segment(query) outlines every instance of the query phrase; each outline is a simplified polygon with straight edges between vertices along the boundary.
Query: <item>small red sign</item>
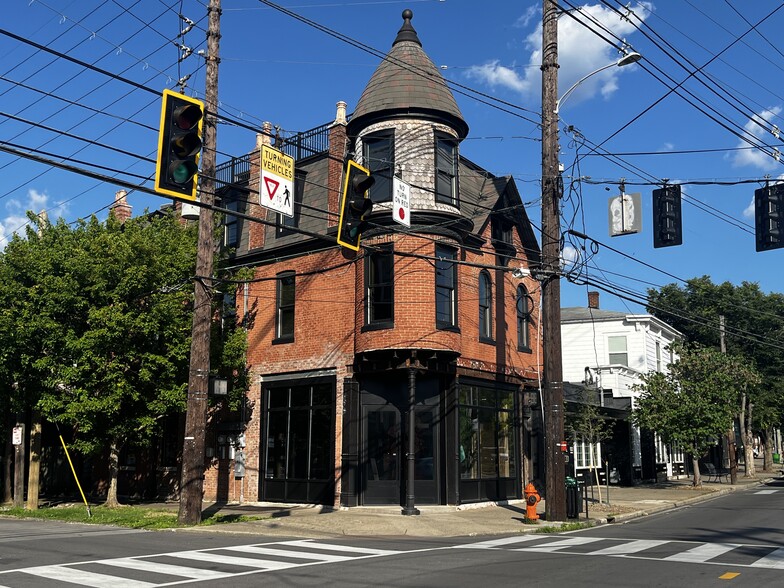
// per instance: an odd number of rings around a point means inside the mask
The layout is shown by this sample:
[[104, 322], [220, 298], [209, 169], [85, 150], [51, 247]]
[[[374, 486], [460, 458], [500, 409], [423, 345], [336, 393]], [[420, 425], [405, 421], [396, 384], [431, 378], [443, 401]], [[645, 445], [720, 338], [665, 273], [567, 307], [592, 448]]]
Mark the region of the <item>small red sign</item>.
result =
[[275, 180], [268, 177], [264, 177], [266, 188], [270, 199], [273, 198], [276, 191], [279, 186], [279, 182]]

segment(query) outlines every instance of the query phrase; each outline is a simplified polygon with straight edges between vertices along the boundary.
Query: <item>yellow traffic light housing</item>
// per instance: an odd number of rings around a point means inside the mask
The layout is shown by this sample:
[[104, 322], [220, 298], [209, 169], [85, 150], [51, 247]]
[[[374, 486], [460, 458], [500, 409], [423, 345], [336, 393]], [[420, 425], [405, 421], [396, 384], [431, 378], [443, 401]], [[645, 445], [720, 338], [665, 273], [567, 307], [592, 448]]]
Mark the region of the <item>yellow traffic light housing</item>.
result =
[[373, 204], [367, 196], [368, 189], [375, 183], [375, 179], [370, 175], [370, 171], [349, 159], [346, 172], [341, 203], [337, 240], [338, 244], [358, 252], [361, 234], [368, 227], [367, 217], [372, 210]]
[[163, 93], [155, 182], [155, 191], [159, 193], [195, 201], [198, 182], [198, 164], [202, 143], [202, 124], [204, 113], [204, 102], [166, 89]]

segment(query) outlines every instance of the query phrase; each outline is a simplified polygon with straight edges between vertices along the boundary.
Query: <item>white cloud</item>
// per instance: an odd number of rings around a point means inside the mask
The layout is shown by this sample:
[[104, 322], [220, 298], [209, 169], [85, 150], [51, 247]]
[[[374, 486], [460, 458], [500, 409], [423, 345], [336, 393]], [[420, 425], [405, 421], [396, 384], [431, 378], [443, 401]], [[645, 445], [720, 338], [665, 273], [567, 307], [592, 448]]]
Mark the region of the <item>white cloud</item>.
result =
[[14, 233], [23, 233], [30, 220], [26, 216], [26, 211], [40, 212], [44, 209], [52, 220], [65, 214], [67, 206], [58, 202], [54, 206], [50, 205], [50, 196], [45, 192], [40, 192], [34, 189], [29, 189], [27, 193], [27, 199], [23, 201], [16, 199], [8, 200], [5, 205], [5, 214], [0, 215], [0, 248], [4, 247]]
[[[566, 14], [559, 16], [558, 35], [559, 86], [561, 95], [582, 77], [603, 66], [618, 60], [620, 56], [615, 49], [592, 31], [605, 27], [621, 38], [629, 37], [636, 29], [631, 22], [622, 19], [614, 12], [600, 5], [582, 6], [574, 15], [580, 22]], [[527, 67], [503, 67], [497, 59], [469, 68], [466, 74], [469, 78], [483, 82], [494, 88], [505, 88], [533, 100], [539, 95], [541, 84], [541, 72], [539, 68], [541, 61], [542, 29], [540, 21], [536, 28], [523, 40], [528, 54]], [[606, 98], [617, 91], [619, 75], [635, 66], [630, 65], [623, 68], [612, 67], [587, 79], [568, 99], [571, 104], [599, 94]], [[652, 7], [651, 3], [643, 3], [635, 8], [635, 14], [644, 21]], [[530, 8], [518, 22], [526, 23], [532, 20], [533, 13]], [[587, 23], [592, 29], [587, 28], [579, 23]]]
[[574, 266], [580, 259], [580, 252], [574, 247], [570, 245], [565, 245], [561, 252], [561, 267], [565, 269]]
[[743, 211], [743, 216], [747, 218], [754, 218], [755, 212], [755, 201], [754, 197], [752, 197], [750, 203]]
[[526, 28], [534, 18], [541, 14], [541, 8], [540, 4], [532, 4], [524, 13], [515, 23], [515, 27]]
[[[737, 146], [744, 148], [734, 153], [731, 157], [732, 164], [737, 167], [751, 166], [764, 171], [775, 169], [780, 165], [771, 155], [759, 149], [747, 149], [750, 145], [746, 141], [740, 140]], [[769, 143], [772, 136], [767, 129], [771, 127], [770, 121], [781, 113], [782, 108], [777, 106], [768, 109], [756, 114], [743, 126], [747, 137], [754, 143]]]
[[660, 152], [666, 152], [673, 151], [675, 147], [674, 143], [669, 142], [665, 142], [658, 150]]

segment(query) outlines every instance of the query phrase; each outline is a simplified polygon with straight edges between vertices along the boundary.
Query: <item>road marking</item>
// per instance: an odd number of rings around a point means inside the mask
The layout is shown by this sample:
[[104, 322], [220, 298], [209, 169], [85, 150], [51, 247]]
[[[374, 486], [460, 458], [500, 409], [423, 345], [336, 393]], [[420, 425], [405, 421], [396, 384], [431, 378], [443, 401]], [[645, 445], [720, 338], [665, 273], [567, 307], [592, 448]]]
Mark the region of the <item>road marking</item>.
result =
[[552, 552], [563, 549], [592, 543], [603, 540], [602, 538], [586, 537], [572, 537], [562, 540], [539, 545], [529, 546], [516, 549], [514, 551], [547, 552]]
[[766, 556], [757, 560], [751, 564], [751, 567], [758, 567], [771, 568], [784, 569], [784, 548], [778, 548], [770, 553]]
[[529, 534], [525, 535], [515, 536], [491, 540], [468, 544], [456, 545], [452, 548], [491, 549], [501, 547], [507, 545], [540, 539], [552, 538], [550, 537], [552, 536]]
[[728, 572], [718, 577], [720, 578], [718, 579], [728, 580], [733, 579], [738, 576], [740, 575], [740, 573], [734, 572]]
[[157, 584], [108, 575], [90, 572], [68, 567], [64, 565], [55, 565], [51, 566], [43, 566], [24, 569], [24, 573], [48, 579], [68, 582], [82, 586], [88, 586], [94, 588], [146, 588], [156, 586]]
[[390, 555], [400, 553], [399, 551], [378, 549], [372, 548], [355, 547], [338, 544], [327, 544], [315, 543], [311, 540], [296, 540], [292, 541], [282, 542], [276, 544], [283, 545], [305, 547], [311, 549], [316, 548], [321, 550], [356, 553], [368, 555]]
[[761, 495], [765, 495], [774, 494], [780, 491], [777, 489], [770, 489], [768, 490], [761, 490], [754, 493], [754, 494]]
[[206, 569], [189, 567], [171, 564], [157, 563], [135, 558], [118, 558], [120, 559], [101, 560], [99, 564], [141, 571], [179, 576], [187, 578], [208, 580], [209, 579], [217, 579], [226, 577], [226, 573]]
[[279, 556], [297, 559], [303, 559], [327, 562], [340, 562], [355, 559], [355, 556], [335, 555], [322, 553], [298, 551], [261, 547], [259, 546], [247, 545], [245, 546], [238, 546], [227, 548], [230, 551], [263, 555]]
[[173, 557], [198, 561], [229, 565], [272, 570], [281, 570], [302, 565], [302, 564], [261, 559], [225, 555], [220, 553], [197, 551], [177, 552]]
[[671, 542], [664, 540], [634, 540], [623, 544], [605, 548], [600, 550], [588, 553], [589, 555], [610, 556], [619, 556], [636, 553]]
[[673, 561], [699, 563], [705, 562], [734, 549], [741, 546], [738, 544], [728, 544], [705, 544], [695, 547], [684, 552], [663, 558], [666, 561]]

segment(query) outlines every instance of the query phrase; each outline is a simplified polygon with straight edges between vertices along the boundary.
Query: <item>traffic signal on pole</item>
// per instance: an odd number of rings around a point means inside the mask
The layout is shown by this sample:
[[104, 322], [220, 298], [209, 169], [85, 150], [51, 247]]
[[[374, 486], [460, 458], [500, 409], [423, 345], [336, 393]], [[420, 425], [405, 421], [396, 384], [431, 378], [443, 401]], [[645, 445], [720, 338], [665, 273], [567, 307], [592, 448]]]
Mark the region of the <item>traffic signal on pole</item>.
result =
[[682, 245], [681, 185], [664, 185], [663, 188], [653, 190], [653, 216], [654, 248]]
[[784, 247], [784, 184], [774, 184], [755, 190], [755, 224], [756, 248], [757, 252], [780, 248]]
[[337, 240], [338, 244], [358, 252], [361, 233], [366, 229], [368, 224], [366, 219], [372, 210], [373, 204], [371, 200], [366, 197], [368, 189], [375, 183], [375, 179], [370, 175], [370, 171], [349, 159], [346, 172], [341, 203]]
[[155, 192], [195, 201], [198, 178], [198, 164], [202, 143], [202, 121], [204, 114], [204, 103], [198, 100], [166, 89], [163, 93], [155, 183]]

